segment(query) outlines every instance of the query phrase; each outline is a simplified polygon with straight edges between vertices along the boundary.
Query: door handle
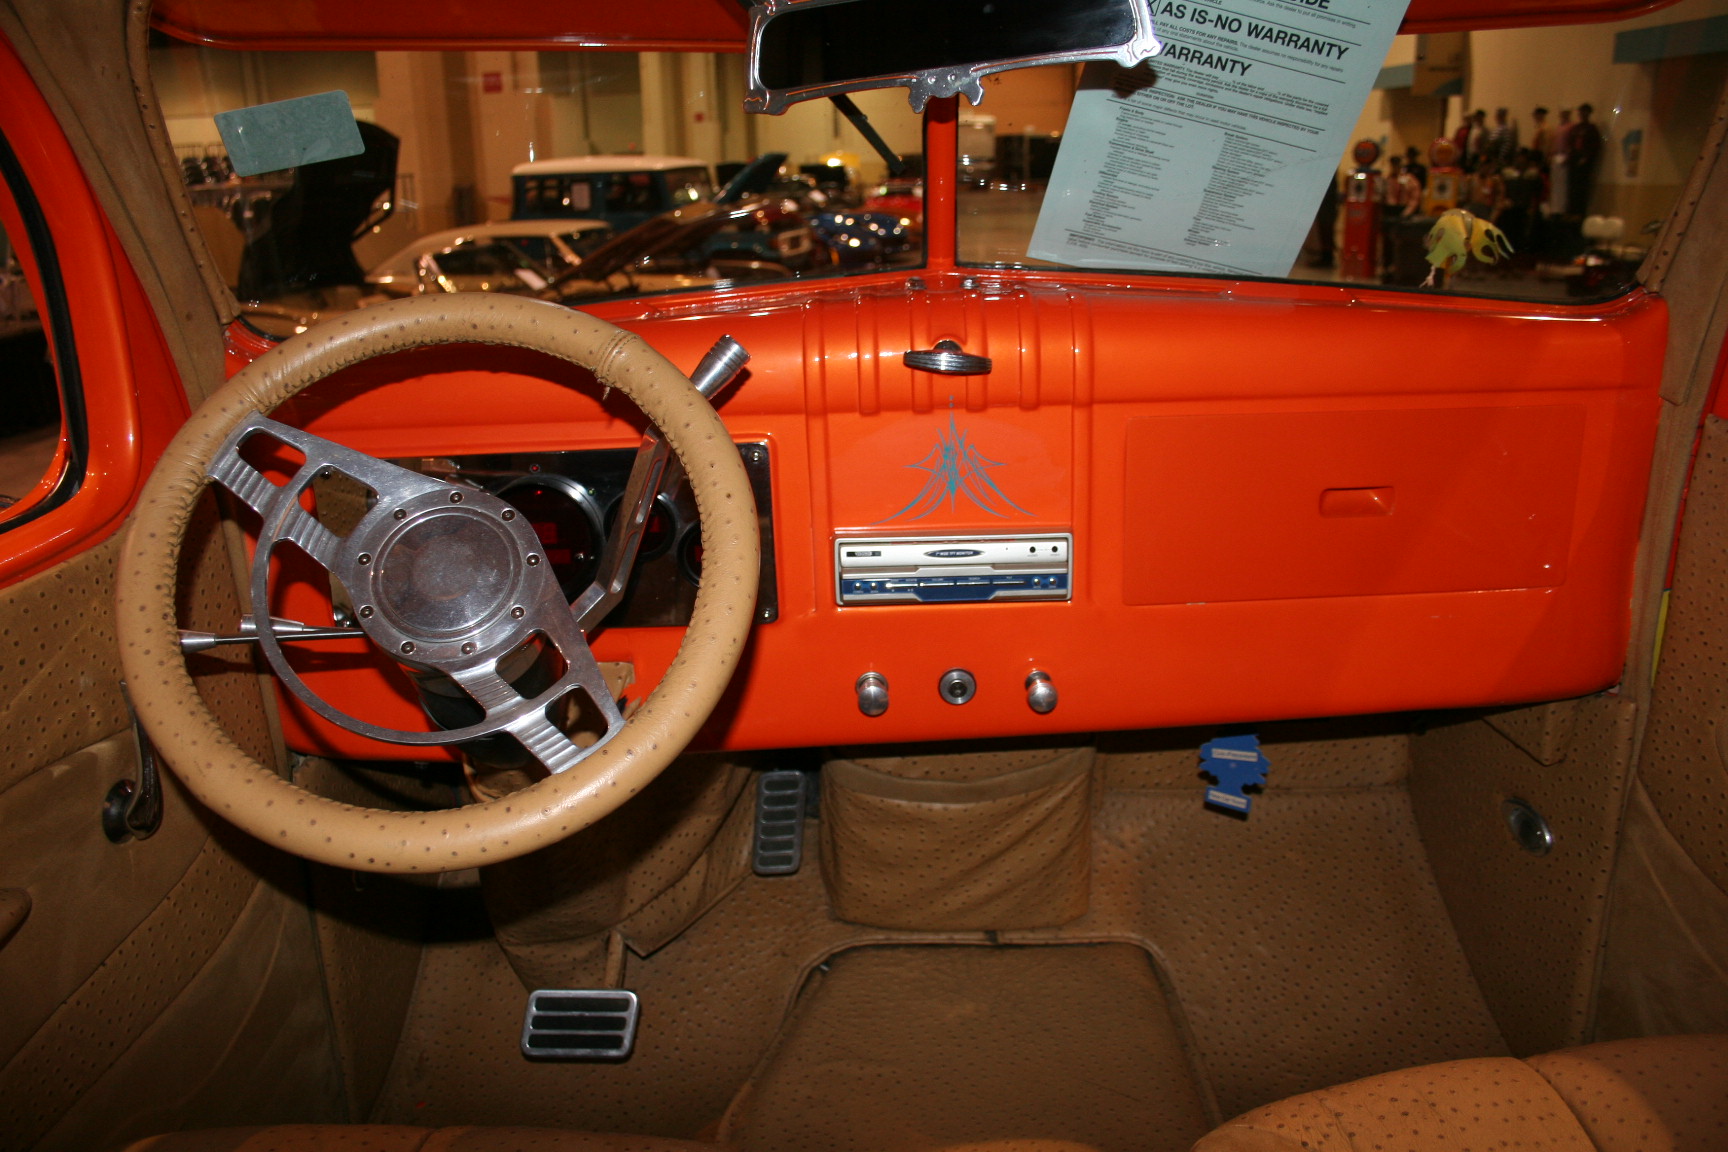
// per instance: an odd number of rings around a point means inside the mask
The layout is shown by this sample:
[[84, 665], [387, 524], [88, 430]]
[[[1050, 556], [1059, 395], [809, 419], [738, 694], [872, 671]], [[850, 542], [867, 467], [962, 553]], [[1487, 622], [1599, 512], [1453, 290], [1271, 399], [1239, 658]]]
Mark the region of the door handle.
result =
[[903, 363], [909, 368], [938, 374], [955, 375], [977, 375], [991, 373], [992, 361], [987, 357], [966, 353], [956, 341], [944, 339], [928, 350], [908, 350], [903, 355]]

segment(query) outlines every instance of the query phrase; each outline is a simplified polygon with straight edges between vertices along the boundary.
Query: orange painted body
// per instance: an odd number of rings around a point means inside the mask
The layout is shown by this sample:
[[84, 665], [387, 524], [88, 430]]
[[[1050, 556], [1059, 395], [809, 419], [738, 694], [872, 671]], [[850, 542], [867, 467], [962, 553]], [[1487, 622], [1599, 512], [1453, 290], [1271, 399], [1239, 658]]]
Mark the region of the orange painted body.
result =
[[[238, 5], [220, 0], [157, 0], [152, 21], [164, 31], [184, 39], [228, 47], [291, 49], [489, 48], [534, 50], [549, 47], [716, 51], [743, 50], [748, 23], [747, 7], [722, 0], [641, 3], [618, 8], [615, 22], [586, 9], [577, 18], [560, 0], [523, 0], [486, 9], [484, 20], [476, 20], [476, 9], [464, 0], [378, 0], [364, 5], [337, 0], [279, 0], [267, 5]], [[1408, 34], [1609, 20], [1669, 6], [1677, 0], [1411, 0], [1400, 31]]]
[[[148, 471], [188, 411], [180, 384], [147, 298], [55, 118], [9, 44], [0, 39], [0, 120], [53, 239], [51, 253], [32, 252], [20, 208], [0, 181], [0, 215], [47, 328], [64, 389], [75, 374], [89, 442], [84, 478], [76, 493], [57, 508], [5, 531], [6, 548], [0, 552], [0, 586], [44, 571], [109, 535], [122, 524]], [[59, 358], [50, 303], [55, 278], [51, 265], [57, 267], [76, 351], [75, 365]], [[31, 503], [45, 493], [45, 485], [25, 499]], [[64, 436], [55, 471], [68, 448]], [[29, 511], [23, 502], [11, 516]]]
[[[592, 309], [640, 333], [686, 370], [718, 335], [732, 333], [755, 354], [749, 374], [721, 408], [735, 438], [770, 442], [780, 619], [762, 627], [704, 742], [734, 748], [1016, 735], [1506, 703], [1580, 695], [1615, 683], [1627, 634], [1631, 569], [1653, 439], [1666, 319], [1662, 302], [1636, 294], [1598, 309], [1414, 296], [1375, 289], [1167, 278], [1050, 273], [985, 274], [969, 289], [961, 273], [930, 270], [744, 293], [693, 302], [621, 302]], [[467, 356], [379, 361], [285, 410], [286, 418], [353, 447], [383, 456], [632, 446], [638, 431], [621, 410], [567, 386], [583, 375], [489, 348]], [[1075, 592], [1071, 603], [837, 607], [833, 544], [838, 536], [1072, 531]], [[931, 446], [959, 433], [993, 464], [988, 473], [1014, 507], [999, 516], [961, 496], [916, 519], [894, 516], [918, 495]], [[370, 719], [413, 728], [424, 724], [399, 677], [380, 673], [356, 645], [352, 657], [321, 648], [307, 680]], [[634, 663], [642, 693], [670, 662], [679, 629], [603, 631], [596, 654]], [[898, 354], [946, 338], [996, 361], [988, 377], [939, 377], [906, 369]], [[297, 747], [356, 756], [405, 755], [321, 725], [290, 705], [287, 730]], [[892, 704], [879, 719], [859, 714], [852, 684], [866, 670], [888, 677]], [[274, 612], [321, 619], [317, 580], [288, 581]], [[1061, 695], [1057, 711], [1040, 717], [1027, 707], [1023, 683], [1034, 667], [1050, 674]], [[937, 677], [958, 666], [978, 677], [977, 698], [960, 708], [938, 698]]]

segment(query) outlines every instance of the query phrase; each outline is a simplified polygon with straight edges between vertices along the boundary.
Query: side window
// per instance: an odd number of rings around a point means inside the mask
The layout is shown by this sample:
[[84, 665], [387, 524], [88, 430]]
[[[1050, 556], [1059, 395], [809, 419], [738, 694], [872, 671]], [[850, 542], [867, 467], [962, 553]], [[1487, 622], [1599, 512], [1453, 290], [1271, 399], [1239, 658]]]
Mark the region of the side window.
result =
[[674, 206], [708, 199], [713, 196], [714, 190], [706, 173], [699, 169], [679, 169], [667, 172], [666, 177], [670, 202]]
[[614, 231], [609, 227], [591, 228], [580, 232], [566, 233], [563, 238], [566, 244], [579, 256], [585, 258], [614, 237]]
[[516, 236], [502, 239], [498, 243], [512, 248], [526, 258], [542, 265], [549, 265], [555, 261], [558, 255], [555, 250], [551, 238], [546, 236]]
[[612, 175], [607, 198], [607, 209], [608, 213], [633, 212], [652, 212], [659, 209], [654, 183], [654, 176], [650, 173], [622, 173]]
[[66, 404], [57, 363], [74, 370], [60, 270], [41, 210], [7, 141], [0, 140], [0, 274], [0, 533], [27, 522], [61, 504], [76, 492], [83, 477], [83, 427], [76, 403]]
[[463, 243], [437, 256], [437, 262], [441, 271], [447, 276], [512, 276], [522, 270], [538, 272], [533, 262], [516, 249], [505, 243]]

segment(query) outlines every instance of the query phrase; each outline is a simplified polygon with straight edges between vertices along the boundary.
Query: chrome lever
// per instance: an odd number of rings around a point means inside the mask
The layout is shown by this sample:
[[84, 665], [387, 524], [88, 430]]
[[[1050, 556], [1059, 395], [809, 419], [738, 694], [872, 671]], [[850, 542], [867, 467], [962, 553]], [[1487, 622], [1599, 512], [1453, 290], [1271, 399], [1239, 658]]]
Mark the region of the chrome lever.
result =
[[[258, 643], [259, 631], [255, 617], [245, 614], [241, 617], [238, 634], [224, 635], [185, 629], [180, 629], [180, 645], [183, 653], [202, 652], [221, 645]], [[278, 640], [316, 640], [349, 639], [366, 635], [357, 628], [349, 626], [319, 626], [277, 617], [270, 617], [270, 630]]]
[[903, 362], [907, 368], [939, 374], [954, 375], [978, 375], [990, 373], [993, 366], [991, 358], [964, 352], [958, 342], [945, 338], [928, 350], [908, 350], [903, 355]]
[[[683, 478], [668, 444], [652, 426], [644, 434], [603, 553], [602, 568], [594, 582], [570, 607], [583, 634], [590, 634], [623, 597], [655, 499], [663, 489], [674, 491]], [[722, 336], [707, 352], [689, 378], [696, 391], [711, 402], [742, 371], [750, 354], [731, 336]]]

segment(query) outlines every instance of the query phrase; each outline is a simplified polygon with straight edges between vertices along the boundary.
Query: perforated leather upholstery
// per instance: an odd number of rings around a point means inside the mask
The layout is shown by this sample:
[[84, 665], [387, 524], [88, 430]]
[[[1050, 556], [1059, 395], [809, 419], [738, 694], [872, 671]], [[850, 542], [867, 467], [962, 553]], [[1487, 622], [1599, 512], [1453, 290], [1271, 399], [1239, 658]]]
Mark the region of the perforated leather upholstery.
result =
[[[224, 1129], [156, 1136], [129, 1146], [124, 1152], [723, 1152], [723, 1146], [664, 1138], [515, 1127], [497, 1128], [460, 1127], [433, 1129], [391, 1125], [287, 1125], [270, 1127]], [[993, 1141], [954, 1146], [944, 1152], [1096, 1152], [1091, 1146], [1058, 1140], [1030, 1139]]]
[[714, 1145], [644, 1136], [600, 1134], [527, 1127], [455, 1127], [435, 1129], [393, 1125], [282, 1125], [164, 1134], [130, 1145], [124, 1152], [704, 1152], [714, 1152]]
[[1246, 1113], [1203, 1138], [1193, 1152], [1351, 1152], [1395, 1148], [1410, 1152], [1487, 1148], [1518, 1152], [1706, 1152], [1728, 1148], [1728, 1035], [1627, 1040], [1593, 1045], [1518, 1061], [1506, 1058], [1466, 1060], [1402, 1070], [1287, 1099]]

